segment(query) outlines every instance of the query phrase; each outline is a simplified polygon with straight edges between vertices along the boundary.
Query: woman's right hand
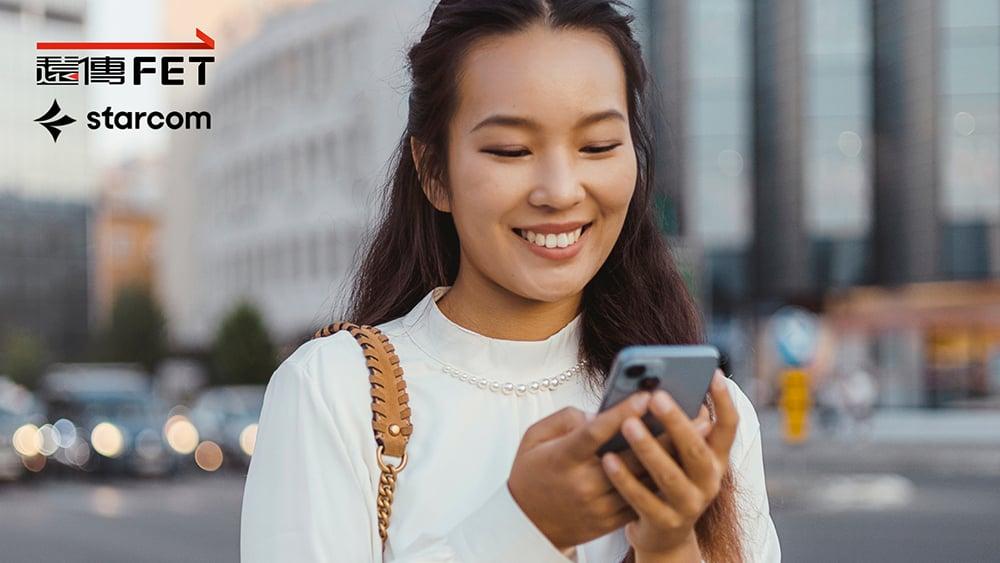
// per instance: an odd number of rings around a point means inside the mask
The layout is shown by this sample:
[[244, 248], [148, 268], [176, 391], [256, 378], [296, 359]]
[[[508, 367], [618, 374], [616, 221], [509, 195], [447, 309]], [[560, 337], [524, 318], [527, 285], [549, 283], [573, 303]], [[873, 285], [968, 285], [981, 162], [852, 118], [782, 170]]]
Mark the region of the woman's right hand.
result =
[[636, 519], [637, 515], [609, 481], [596, 451], [619, 431], [624, 420], [631, 416], [640, 417], [646, 412], [650, 397], [649, 392], [641, 392], [593, 417], [570, 406], [536, 422], [525, 432], [514, 460], [507, 484], [512, 496], [527, 516], [557, 548], [564, 549], [581, 544], [611, 532]]

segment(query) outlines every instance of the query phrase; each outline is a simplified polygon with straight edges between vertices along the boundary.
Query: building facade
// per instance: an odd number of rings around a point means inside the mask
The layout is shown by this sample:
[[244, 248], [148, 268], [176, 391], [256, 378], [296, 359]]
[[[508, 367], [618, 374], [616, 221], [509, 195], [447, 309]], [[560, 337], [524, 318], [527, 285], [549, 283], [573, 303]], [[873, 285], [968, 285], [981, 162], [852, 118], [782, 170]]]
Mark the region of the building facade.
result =
[[406, 117], [401, 51], [427, 7], [408, 2], [391, 2], [377, 9], [359, 2], [340, 5], [321, 3], [285, 11], [264, 21], [258, 35], [220, 61], [204, 101], [216, 124], [209, 135], [191, 135], [177, 146], [190, 164], [167, 180], [171, 190], [182, 185], [194, 187], [174, 194], [187, 200], [180, 213], [167, 213], [167, 223], [185, 222], [187, 239], [164, 249], [174, 272], [166, 302], [175, 341], [182, 345], [203, 346], [210, 341], [221, 318], [242, 299], [259, 306], [276, 340], [290, 343], [312, 327], [328, 322], [343, 300], [361, 236], [371, 226], [388, 158], [401, 139]]
[[[85, 201], [95, 195], [96, 175], [86, 128], [80, 123], [88, 109], [86, 90], [80, 87], [35, 85], [36, 45], [38, 41], [79, 41], [84, 35], [86, 1], [82, 0], [5, 0], [0, 3], [0, 115], [0, 193], [15, 194], [31, 198]], [[78, 122], [63, 129], [58, 142], [54, 143], [48, 131], [33, 120], [43, 115], [50, 107], [55, 98], [65, 113], [77, 118]]]
[[103, 181], [93, 214], [93, 292], [94, 316], [99, 326], [107, 320], [118, 292], [127, 286], [138, 285], [148, 288], [154, 295], [159, 295], [156, 268], [158, 248], [159, 213], [161, 194], [162, 162], [156, 159], [130, 161], [108, 170]]
[[[1000, 278], [1000, 192], [998, 119], [1000, 95], [1000, 0], [862, 0], [785, 2], [778, 0], [673, 0], [660, 4], [649, 55], [659, 83], [670, 86], [661, 96], [679, 149], [673, 152], [676, 163], [663, 180], [682, 217], [680, 234], [706, 251], [705, 286], [696, 288], [709, 315], [713, 339], [749, 359], [753, 355], [745, 335], [754, 333], [755, 322], [785, 304], [798, 303], [822, 312], [826, 296], [861, 287], [903, 288], [913, 284], [975, 279], [988, 286]], [[867, 330], [844, 337], [884, 368], [885, 404], [923, 404], [930, 388], [930, 367], [942, 329], [925, 324], [943, 316], [900, 315], [911, 324]], [[984, 364], [992, 345], [977, 343], [976, 365]], [[841, 311], [867, 310], [838, 302]], [[754, 367], [737, 363], [738, 371], [752, 372]], [[864, 326], [851, 320], [840, 326]]]
[[9, 195], [0, 195], [0, 339], [12, 333], [24, 333], [40, 341], [51, 360], [78, 358], [85, 352], [90, 328], [90, 311], [89, 226], [91, 214], [88, 206], [80, 203], [30, 199]]

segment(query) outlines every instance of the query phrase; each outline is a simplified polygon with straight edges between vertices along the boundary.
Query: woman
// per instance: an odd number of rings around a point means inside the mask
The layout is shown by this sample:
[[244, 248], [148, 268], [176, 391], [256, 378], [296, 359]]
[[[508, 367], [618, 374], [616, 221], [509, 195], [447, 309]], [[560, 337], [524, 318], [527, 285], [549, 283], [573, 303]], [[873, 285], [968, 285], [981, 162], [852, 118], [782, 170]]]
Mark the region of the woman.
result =
[[[594, 417], [608, 369], [617, 351], [629, 344], [700, 342], [699, 317], [654, 220], [651, 193], [651, 138], [645, 116], [646, 72], [627, 17], [614, 2], [598, 0], [522, 0], [498, 2], [455, 0], [438, 4], [426, 31], [408, 53], [413, 82], [407, 127], [396, 153], [385, 210], [356, 277], [349, 320], [375, 326], [388, 336], [404, 370], [414, 429], [407, 448], [408, 464], [396, 483], [388, 541], [383, 555], [376, 519], [377, 466], [365, 359], [346, 330], [302, 345], [278, 368], [268, 386], [244, 496], [241, 541], [242, 561], [622, 561], [779, 561], [780, 552], [765, 493], [758, 424], [751, 404], [735, 384], [717, 372], [710, 394], [715, 416], [706, 407], [693, 422], [665, 396], [643, 396]], [[621, 428], [632, 450], [598, 458], [596, 448]], [[665, 422], [669, 436], [654, 439], [637, 419], [648, 408]], [[562, 373], [559, 385], [540, 384]]]

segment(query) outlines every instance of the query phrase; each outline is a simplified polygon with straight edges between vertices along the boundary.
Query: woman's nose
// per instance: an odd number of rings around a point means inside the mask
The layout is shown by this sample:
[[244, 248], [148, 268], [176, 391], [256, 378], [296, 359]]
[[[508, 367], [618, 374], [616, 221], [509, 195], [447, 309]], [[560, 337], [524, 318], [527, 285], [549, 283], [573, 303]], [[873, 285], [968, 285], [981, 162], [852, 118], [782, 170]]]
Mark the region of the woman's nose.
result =
[[537, 177], [538, 179], [529, 196], [529, 203], [535, 206], [546, 206], [559, 209], [569, 208], [583, 200], [586, 194], [582, 182], [572, 158], [565, 155], [552, 153], [539, 164], [540, 169]]

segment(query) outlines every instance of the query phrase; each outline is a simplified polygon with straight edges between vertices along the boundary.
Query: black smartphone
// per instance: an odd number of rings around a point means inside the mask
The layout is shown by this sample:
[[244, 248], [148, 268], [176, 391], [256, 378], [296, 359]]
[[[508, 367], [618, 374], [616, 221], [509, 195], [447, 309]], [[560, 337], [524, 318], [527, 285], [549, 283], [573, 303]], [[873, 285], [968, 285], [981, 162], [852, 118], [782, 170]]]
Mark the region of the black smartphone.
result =
[[[707, 393], [715, 370], [719, 367], [720, 357], [718, 349], [709, 345], [641, 345], [623, 348], [614, 358], [607, 381], [605, 393], [599, 411], [603, 412], [641, 390], [652, 392], [662, 388], [672, 397], [689, 418], [696, 418]], [[597, 451], [599, 457], [608, 451], [617, 452], [629, 449], [629, 444], [620, 431]], [[641, 418], [654, 436], [660, 435], [665, 429], [652, 412], [648, 411]]]

